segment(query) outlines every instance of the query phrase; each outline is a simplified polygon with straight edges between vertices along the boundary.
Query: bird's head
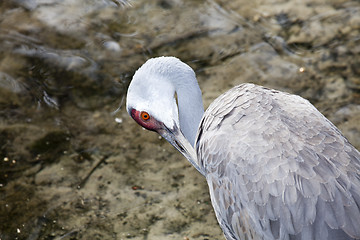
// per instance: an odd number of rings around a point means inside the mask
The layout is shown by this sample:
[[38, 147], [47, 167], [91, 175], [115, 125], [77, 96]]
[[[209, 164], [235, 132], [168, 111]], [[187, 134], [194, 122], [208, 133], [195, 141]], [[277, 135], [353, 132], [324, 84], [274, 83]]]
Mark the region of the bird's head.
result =
[[174, 78], [186, 77], [186, 74], [193, 74], [192, 69], [175, 57], [159, 57], [150, 59], [139, 68], [134, 75], [128, 89], [126, 107], [129, 114], [137, 123], [146, 129], [157, 132], [185, 156], [191, 162], [196, 155], [194, 149], [183, 134], [180, 127], [178, 108], [175, 95], [176, 91], [173, 82]]

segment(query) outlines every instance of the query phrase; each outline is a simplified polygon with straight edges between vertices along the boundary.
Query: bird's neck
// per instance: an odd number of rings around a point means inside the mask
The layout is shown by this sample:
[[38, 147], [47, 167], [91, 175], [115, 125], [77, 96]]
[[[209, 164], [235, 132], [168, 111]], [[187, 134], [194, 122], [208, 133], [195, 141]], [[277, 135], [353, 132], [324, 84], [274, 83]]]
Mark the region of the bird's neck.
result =
[[194, 148], [194, 144], [198, 128], [202, 117], [204, 113], [202, 98], [202, 94], [195, 76], [191, 79], [187, 79], [187, 82], [181, 81], [177, 81], [174, 84], [177, 97], [179, 114], [180, 129], [189, 142]]

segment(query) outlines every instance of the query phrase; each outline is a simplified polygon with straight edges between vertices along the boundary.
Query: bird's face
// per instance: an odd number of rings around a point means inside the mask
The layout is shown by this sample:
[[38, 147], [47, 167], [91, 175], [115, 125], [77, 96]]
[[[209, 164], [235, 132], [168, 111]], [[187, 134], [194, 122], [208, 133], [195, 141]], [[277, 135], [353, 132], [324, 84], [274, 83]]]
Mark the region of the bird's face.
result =
[[184, 137], [180, 130], [178, 111], [178, 107], [174, 95], [175, 91], [174, 86], [165, 79], [171, 76], [162, 71], [155, 69], [163, 65], [155, 66], [152, 62], [154, 61], [149, 61], [136, 71], [128, 89], [126, 106], [129, 114], [138, 124], [148, 130], [157, 132], [177, 149], [184, 154], [180, 149], [183, 149], [181, 142]]
[[172, 145], [188, 159], [191, 159], [195, 157], [195, 154], [191, 145], [188, 141], [184, 136], [179, 127], [175, 121], [171, 126], [167, 126], [161, 121], [156, 119], [156, 118], [146, 111], [139, 111], [131, 107], [128, 111], [131, 117], [140, 125], [146, 129], [151, 131], [155, 131], [165, 139]]
[[[154, 59], [150, 59], [136, 71], [130, 84], [128, 89], [127, 96], [126, 107], [129, 114], [137, 123], [146, 129], [157, 132], [186, 157], [190, 162], [194, 162], [196, 155], [195, 151], [189, 142], [181, 132], [179, 119], [178, 106], [175, 97], [175, 86], [170, 79], [175, 76], [183, 78], [188, 77], [194, 77], [194, 73], [187, 65], [180, 63], [178, 59], [166, 57], [162, 57]], [[187, 74], [183, 74], [185, 68]]]

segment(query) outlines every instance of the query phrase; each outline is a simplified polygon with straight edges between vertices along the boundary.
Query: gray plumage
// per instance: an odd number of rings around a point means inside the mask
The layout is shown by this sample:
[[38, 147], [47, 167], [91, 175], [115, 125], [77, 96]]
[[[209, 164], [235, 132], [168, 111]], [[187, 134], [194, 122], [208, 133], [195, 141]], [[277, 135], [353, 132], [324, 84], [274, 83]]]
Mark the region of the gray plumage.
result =
[[216, 99], [209, 107], [203, 117], [199, 128], [196, 145], [197, 155], [206, 177], [209, 186], [212, 203], [218, 220], [227, 239], [343, 239], [360, 238], [360, 154], [330, 121], [325, 118], [316, 108], [303, 98], [251, 84], [243, 84], [228, 91]]
[[360, 239], [360, 154], [331, 122], [327, 119], [311, 104], [301, 97], [251, 84], [243, 84], [231, 89], [216, 99], [204, 113], [202, 105], [201, 93], [194, 72], [188, 65], [173, 57], [160, 57], [148, 60], [135, 74], [128, 90], [127, 101], [127, 110], [134, 120], [145, 128], [157, 132], [184, 155], [201, 174], [205, 176], [209, 186], [211, 200], [219, 223], [227, 240], [254, 239], [274, 240], [272, 239], [323, 240]]

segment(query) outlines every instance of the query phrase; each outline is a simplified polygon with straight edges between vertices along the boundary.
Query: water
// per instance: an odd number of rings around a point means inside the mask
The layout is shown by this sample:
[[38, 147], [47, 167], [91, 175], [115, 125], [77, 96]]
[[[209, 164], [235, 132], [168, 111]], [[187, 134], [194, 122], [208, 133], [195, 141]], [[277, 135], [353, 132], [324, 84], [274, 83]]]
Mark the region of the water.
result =
[[335, 123], [356, 147], [360, 149], [360, 55], [360, 1], [212, 1], [159, 0], [155, 1], [91, 1], [18, 0], [0, 2], [0, 239], [223, 239], [212, 210], [205, 181], [185, 159], [156, 134], [141, 130], [128, 116], [121, 103], [134, 71], [149, 57], [173, 54], [188, 63], [196, 70], [206, 106], [220, 94], [236, 84], [251, 82], [302, 95], [316, 105], [329, 119]]

